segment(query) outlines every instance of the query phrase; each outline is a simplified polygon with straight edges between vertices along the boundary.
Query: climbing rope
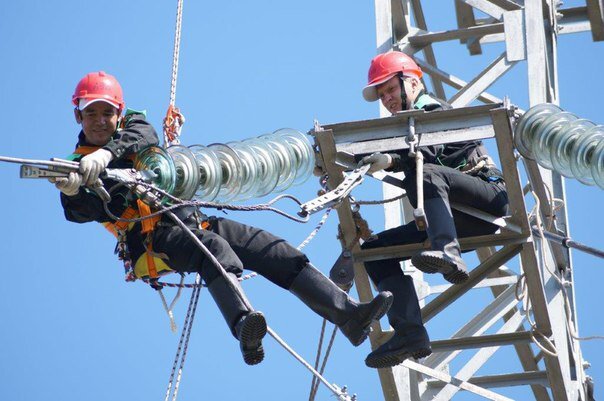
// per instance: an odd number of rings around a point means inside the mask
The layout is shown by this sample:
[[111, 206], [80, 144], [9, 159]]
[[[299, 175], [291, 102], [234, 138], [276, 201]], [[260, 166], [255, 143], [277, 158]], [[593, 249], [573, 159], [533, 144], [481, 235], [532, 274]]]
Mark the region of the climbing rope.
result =
[[181, 128], [185, 121], [184, 117], [175, 105], [177, 80], [178, 76], [178, 70], [180, 43], [181, 36], [182, 16], [183, 0], [177, 0], [177, 9], [175, 33], [171, 78], [170, 97], [169, 105], [166, 116], [164, 120], [164, 147], [167, 147], [173, 144], [179, 144], [179, 139]]
[[[525, 316], [530, 327], [530, 337], [534, 344], [549, 356], [556, 357], [558, 356], [556, 347], [551, 340], [540, 331], [538, 329], [536, 323], [531, 319], [530, 312], [531, 307], [530, 298], [528, 295], [528, 289], [524, 272], [516, 283], [515, 294], [517, 300], [522, 302], [523, 306], [522, 309]], [[537, 338], [537, 336], [543, 340], [547, 347], [540, 342]]]
[[[314, 370], [318, 370], [321, 355], [322, 347], [325, 331], [327, 320], [323, 319], [322, 325], [319, 338], [318, 345], [317, 354], [315, 358]], [[316, 378], [314, 375], [312, 378], [310, 394], [309, 395], [309, 401], [313, 401], [314, 397], [314, 390], [315, 386]]]
[[[350, 251], [353, 246], [358, 243], [361, 238], [365, 240], [373, 234], [367, 222], [361, 215], [358, 209], [352, 212], [356, 230], [356, 235], [354, 239], [347, 244], [344, 244], [344, 251]], [[325, 368], [337, 333], [337, 326], [334, 326], [326, 352], [323, 359], [322, 365], [319, 371], [320, 374], [323, 374]], [[315, 369], [317, 369], [321, 354], [326, 326], [326, 322], [325, 318], [322, 325], [315, 363]], [[309, 397], [309, 401], [313, 401], [318, 390], [319, 383], [316, 377], [313, 376]], [[343, 242], [344, 238], [341, 226], [338, 226], [338, 239]], [[352, 197], [350, 202], [355, 203]]]
[[341, 388], [334, 384], [329, 383], [326, 379], [300, 356], [290, 347], [269, 327], [267, 329], [268, 334], [272, 336], [278, 343], [314, 375], [320, 381], [331, 391], [333, 392], [336, 397], [338, 397], [338, 400], [345, 401], [356, 401], [356, 395], [351, 396], [347, 393], [347, 389], [345, 386]]
[[[173, 310], [174, 306], [175, 308], [176, 303], [180, 297], [182, 291], [184, 279], [184, 275], [181, 275], [181, 278], [177, 293], [168, 307], [167, 303], [161, 287], [160, 285], [157, 291], [159, 293], [162, 303], [167, 314], [169, 318], [170, 322], [171, 331], [175, 333], [177, 331], [177, 327], [174, 319]], [[159, 284], [155, 281], [149, 284], [156, 286]]]
[[[326, 211], [317, 225], [304, 241], [298, 245], [297, 249], [301, 250], [315, 237], [318, 232], [324, 225], [330, 213], [333, 209], [326, 209]], [[198, 284], [186, 284], [182, 282], [178, 284], [175, 283], [161, 282], [158, 281], [155, 283], [161, 286], [165, 286], [171, 288], [195, 288]], [[258, 273], [254, 272], [243, 276], [237, 279], [241, 282], [257, 277]], [[151, 284], [151, 280], [143, 278], [141, 280], [147, 284]], [[200, 285], [205, 286], [205, 283]]]
[[[247, 300], [240, 292], [239, 288], [232, 283], [227, 277], [227, 272], [216, 258], [186, 224], [179, 219], [173, 212], [168, 211], [167, 214], [191, 239], [196, 246], [202, 251], [207, 259], [216, 267], [220, 274], [238, 297], [241, 302], [250, 310], [254, 310]], [[329, 383], [326, 379], [292, 349], [268, 326], [266, 331], [285, 349], [323, 383], [337, 396], [339, 400], [346, 401], [352, 401], [356, 399], [356, 396], [350, 397], [347, 393], [345, 387], [341, 388], [334, 384]]]
[[[196, 284], [184, 284], [182, 278], [180, 284], [160, 283], [155, 280], [143, 280], [146, 282], [160, 288], [159, 292], [164, 307], [170, 318], [172, 331], [176, 330], [172, 312], [175, 303], [183, 287], [194, 288], [183, 328], [180, 341], [167, 388], [165, 401], [168, 401], [173, 384], [174, 388], [172, 401], [176, 401], [178, 390], [186, 356], [190, 334], [201, 287], [200, 278], [197, 274]], [[227, 275], [218, 261], [195, 235], [171, 210], [184, 205], [199, 204], [199, 202], [186, 202], [174, 197], [170, 198], [181, 203], [172, 206], [162, 207], [155, 215], [166, 214], [189, 235], [210, 261], [219, 268], [220, 274]], [[353, 401], [356, 397], [349, 398], [345, 387], [341, 389], [337, 386], [329, 383], [315, 370], [286, 344], [269, 328], [269, 334], [315, 375], [342, 401]], [[315, 228], [309, 235], [297, 248], [301, 249], [307, 245], [316, 235], [327, 219], [332, 209], [330, 207]], [[171, 287], [178, 287], [179, 291], [169, 307], [160, 289], [164, 285]], [[151, 215], [135, 219], [124, 219], [114, 215], [109, 209], [106, 201], [103, 208], [111, 218], [117, 221], [127, 220], [137, 222], [152, 217]], [[282, 198], [298, 199], [288, 195], [282, 195], [264, 205], [269, 207], [254, 208], [246, 207], [245, 210], [274, 210], [272, 204]], [[236, 287], [232, 287], [245, 305], [252, 309], [251, 307], [241, 295]], [[216, 206], [220, 208], [226, 208], [232, 205], [213, 205], [206, 203], [209, 207]], [[175, 383], [176, 366], [180, 363]], [[110, 194], [117, 186], [117, 185], [110, 189]], [[244, 210], [239, 207], [235, 210]], [[251, 274], [248, 278], [254, 277]]]
[[[232, 205], [214, 204], [209, 202], [183, 201], [155, 187], [151, 184], [141, 182], [140, 185], [151, 189], [171, 199], [175, 204], [171, 206], [159, 206], [159, 211], [146, 216], [133, 219], [127, 219], [116, 216], [109, 209], [108, 202], [104, 201], [104, 209], [108, 216], [116, 221], [138, 222], [166, 213], [193, 241], [211, 263], [215, 265], [228, 284], [238, 296], [240, 300], [249, 310], [254, 309], [240, 292], [238, 288], [227, 279], [227, 273], [216, 258], [186, 224], [171, 211], [176, 208], [189, 205], [221, 208], [228, 208], [232, 210], [271, 210], [283, 215], [289, 216], [270, 205], [283, 198], [289, 198], [301, 204], [297, 199], [289, 195], [282, 195], [263, 205], [252, 207], [232, 207]], [[166, 401], [168, 400], [174, 379], [177, 364], [180, 357], [180, 366], [174, 389], [172, 401], [176, 400], [179, 385], [186, 354], [195, 308], [191, 305], [196, 304], [201, 286], [198, 278], [196, 284], [192, 285], [194, 290], [187, 315], [177, 353], [166, 393]], [[322, 374], [318, 372], [296, 353], [269, 327], [267, 331], [272, 337], [306, 367], [342, 401], [350, 401], [355, 400], [356, 396], [350, 397], [347, 393], [345, 388], [339, 388], [336, 384], [331, 384], [324, 379]], [[309, 243], [323, 225], [332, 209], [328, 209], [316, 228], [311, 233], [300, 245], [299, 249]], [[170, 317], [172, 330], [176, 330], [173, 320], [172, 309], [176, 298], [169, 307], [160, 290], [160, 295], [165, 309]], [[157, 280], [147, 280], [156, 288], [162, 289]], [[118, 184], [110, 189], [109, 193], [111, 193], [122, 184]], [[303, 223], [309, 219], [301, 220], [293, 217], [292, 219]], [[179, 286], [179, 295], [183, 285], [182, 280]], [[184, 347], [184, 353], [180, 353]]]
[[[338, 329], [337, 326], [334, 326], [330, 339], [330, 341], [326, 350], [319, 372], [322, 375], [324, 372]], [[317, 369], [321, 354], [321, 351], [326, 325], [327, 320], [323, 318], [323, 322], [321, 332], [315, 364], [315, 369]], [[316, 376], [313, 375], [313, 379], [311, 385], [311, 391], [309, 397], [309, 401], [314, 401], [320, 383]]]
[[[176, 401], [176, 400], [188, 349], [188, 345], [199, 298], [201, 289], [201, 285], [196, 285], [193, 290], [189, 304], [177, 350], [167, 387], [165, 401], [168, 401], [173, 383], [174, 383], [174, 389], [172, 401]], [[197, 273], [196, 278], [196, 284], [200, 284], [201, 280], [201, 276]], [[177, 366], [178, 366], [178, 373], [175, 384], [174, 382]]]
[[[309, 220], [309, 216], [302, 218], [291, 215], [273, 206], [277, 202], [283, 199], [289, 199], [295, 202], [298, 206], [302, 204], [296, 197], [288, 194], [283, 194], [276, 197], [266, 203], [254, 205], [236, 205], [212, 202], [196, 201], [188, 201], [182, 200], [155, 186], [153, 184], [140, 181], [136, 185], [151, 189], [170, 199], [174, 204], [168, 206], [164, 206], [158, 211], [142, 217], [134, 218], [130, 219], [117, 216], [108, 209], [107, 202], [103, 203], [105, 211], [112, 220], [131, 223], [140, 222], [166, 213], [170, 211], [181, 207], [190, 206], [206, 208], [214, 208], [220, 210], [247, 211], [261, 211], [259, 210], [271, 211], [289, 219], [301, 223], [305, 223]], [[111, 195], [117, 189], [126, 184], [118, 183], [109, 189], [108, 193]]]
[[[307, 237], [307, 238], [298, 245], [297, 250], [301, 250], [315, 237], [318, 232], [323, 226], [328, 218], [330, 213], [334, 209], [330, 208], [326, 210], [326, 211], [319, 222]], [[247, 275], [242, 276], [239, 280], [241, 282], [252, 278], [257, 276], [259, 273], [254, 272]]]
[[382, 200], [371, 200], [367, 201], [357, 200], [353, 200], [352, 202], [357, 205], [379, 205], [388, 203], [400, 200], [408, 196], [405, 192], [403, 194], [390, 198]]
[[[265, 210], [272, 211], [289, 218], [297, 222], [304, 222], [308, 221], [308, 217], [304, 219], [295, 218], [271, 206], [278, 201], [285, 198], [292, 199], [299, 205], [301, 204], [298, 199], [290, 195], [285, 194], [279, 196], [264, 204], [248, 206], [241, 206], [209, 202], [189, 201], [183, 201], [170, 195], [171, 199], [181, 202], [171, 206], [165, 206], [160, 210], [143, 217], [128, 219], [119, 217], [109, 210], [108, 203], [104, 203], [105, 211], [109, 217], [116, 221], [135, 222], [140, 222], [147, 219], [164, 214], [174, 209], [185, 206], [191, 206], [204, 207], [242, 211], [252, 211]], [[313, 230], [297, 248], [299, 250], [303, 249], [317, 234], [324, 225], [333, 208], [328, 208]], [[179, 284], [164, 282], [142, 278], [142, 281], [150, 285], [161, 287], [164, 286], [171, 288], [194, 288], [197, 284], [186, 284], [182, 282]], [[238, 281], [244, 281], [257, 276], [256, 272], [242, 276]], [[121, 184], [118, 184], [109, 190], [110, 195]], [[166, 303], [162, 296], [162, 301], [170, 316]], [[164, 191], [157, 190], [167, 195]], [[144, 184], [148, 186], [151, 184]]]

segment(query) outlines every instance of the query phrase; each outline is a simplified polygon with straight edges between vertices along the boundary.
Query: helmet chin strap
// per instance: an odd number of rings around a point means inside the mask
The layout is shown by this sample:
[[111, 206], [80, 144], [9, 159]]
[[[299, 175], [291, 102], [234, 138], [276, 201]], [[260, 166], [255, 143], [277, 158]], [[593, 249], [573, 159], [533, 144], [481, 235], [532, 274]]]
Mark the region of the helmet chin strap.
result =
[[401, 89], [402, 109], [403, 111], [407, 109], [407, 102], [408, 98], [405, 87], [404, 82], [404, 77], [402, 73], [399, 73], [399, 74]]

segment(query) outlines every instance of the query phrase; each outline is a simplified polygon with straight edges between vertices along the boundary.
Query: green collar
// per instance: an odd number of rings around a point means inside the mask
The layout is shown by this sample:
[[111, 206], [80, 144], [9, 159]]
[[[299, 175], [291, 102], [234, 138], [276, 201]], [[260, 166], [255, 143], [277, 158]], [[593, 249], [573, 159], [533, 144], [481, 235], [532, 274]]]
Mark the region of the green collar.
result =
[[436, 105], [440, 105], [440, 103], [438, 102], [429, 95], [425, 93], [422, 93], [416, 100], [413, 106], [414, 109], [424, 109], [428, 106]]

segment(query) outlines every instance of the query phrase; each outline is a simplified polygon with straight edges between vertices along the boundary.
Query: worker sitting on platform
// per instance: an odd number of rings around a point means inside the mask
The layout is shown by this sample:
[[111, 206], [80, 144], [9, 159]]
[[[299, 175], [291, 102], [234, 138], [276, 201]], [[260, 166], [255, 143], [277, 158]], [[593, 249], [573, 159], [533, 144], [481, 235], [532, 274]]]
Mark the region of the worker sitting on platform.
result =
[[[99, 175], [107, 168], [132, 168], [136, 153], [159, 142], [155, 130], [145, 119], [144, 113], [127, 110], [123, 118], [124, 103], [121, 86], [114, 77], [103, 72], [95, 72], [86, 75], [78, 84], [72, 99], [75, 109], [75, 119], [82, 127], [72, 159], [80, 162], [79, 172], [70, 173], [69, 177], [54, 179], [55, 185], [61, 192], [61, 200], [67, 220], [80, 223], [95, 221], [103, 223], [111, 231], [118, 234], [119, 244], [126, 268], [131, 264], [136, 277], [154, 279], [164, 271], [199, 272], [225, 319], [232, 333], [239, 341], [244, 360], [249, 365], [261, 363], [264, 353], [261, 341], [267, 330], [266, 321], [262, 313], [251, 309], [238, 280], [244, 267], [254, 270], [279, 286], [290, 291], [321, 316], [337, 325], [352, 344], [357, 346], [366, 339], [372, 322], [381, 318], [392, 304], [392, 294], [383, 291], [370, 303], [357, 303], [318, 270], [312, 266], [306, 256], [284, 240], [266, 231], [238, 223], [224, 218], [208, 217], [191, 205], [172, 210], [209, 250], [226, 270], [226, 274], [208, 258], [182, 228], [164, 214], [159, 220], [149, 225], [150, 220], [128, 224], [113, 221], [104, 209], [103, 201], [88, 188], [97, 184]], [[107, 206], [114, 215], [132, 219], [149, 213], [149, 207], [123, 186], [112, 194], [112, 199]], [[103, 185], [109, 190], [116, 182], [106, 179]]]
[[[508, 199], [501, 172], [497, 169], [480, 140], [434, 146], [419, 146], [425, 162], [423, 170], [424, 208], [428, 224], [427, 231], [419, 231], [414, 221], [382, 232], [362, 245], [364, 249], [423, 242], [429, 238], [431, 249], [422, 251], [412, 256], [411, 261], [416, 268], [426, 273], [442, 273], [445, 279], [454, 284], [467, 280], [468, 276], [466, 265], [460, 255], [460, 248], [457, 238], [494, 233], [498, 227], [466, 214], [451, 209], [450, 202], [460, 203], [496, 216], [504, 216], [507, 212]], [[411, 277], [403, 275], [399, 262], [402, 258], [366, 262], [365, 267], [369, 275], [380, 291], [391, 291], [394, 296], [393, 306], [388, 313], [389, 322], [396, 332], [391, 339], [368, 355], [366, 362], [367, 366], [379, 368], [394, 366], [409, 357], [420, 358], [431, 354], [429, 337], [423, 325], [418, 300]], [[421, 80], [423, 72], [412, 58], [401, 52], [394, 51], [379, 55], [372, 60], [368, 74], [368, 84], [363, 90], [363, 96], [368, 101], [380, 100], [385, 108], [393, 114], [406, 110], [414, 109], [432, 111], [452, 108], [447, 103], [428, 94]], [[389, 153], [375, 153], [362, 159], [360, 165], [371, 164], [369, 173], [381, 170], [405, 173], [403, 186], [412, 205], [417, 205], [415, 160], [408, 155], [408, 150]]]

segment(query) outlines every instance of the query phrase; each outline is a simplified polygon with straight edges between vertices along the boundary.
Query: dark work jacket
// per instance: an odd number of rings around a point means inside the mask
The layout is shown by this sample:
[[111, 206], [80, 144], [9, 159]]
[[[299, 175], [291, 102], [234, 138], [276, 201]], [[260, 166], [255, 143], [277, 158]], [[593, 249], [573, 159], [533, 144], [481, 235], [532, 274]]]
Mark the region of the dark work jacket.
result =
[[[145, 148], [158, 145], [159, 141], [156, 131], [145, 119], [144, 114], [130, 111], [124, 118], [124, 126], [116, 131], [109, 142], [102, 148], [110, 151], [114, 156], [113, 160], [109, 163], [108, 168], [133, 168], [132, 156]], [[101, 223], [114, 222], [106, 213], [103, 206], [103, 201], [92, 191], [82, 186], [75, 196], [67, 196], [61, 192], [61, 201], [66, 219], [78, 223], [83, 223], [95, 221]], [[119, 217], [132, 202], [135, 207], [135, 201], [126, 186], [111, 193], [111, 200], [108, 205], [111, 212]], [[128, 245], [134, 261], [145, 251], [140, 232], [140, 223], [136, 223], [134, 227], [128, 232]], [[79, 133], [77, 146], [93, 146], [86, 142], [83, 130]], [[117, 183], [111, 180], [104, 180], [104, 188], [108, 191]], [[70, 156], [71, 160], [78, 161], [84, 156], [75, 154]]]
[[[467, 142], [451, 143], [443, 145], [429, 146], [420, 146], [419, 149], [422, 153], [424, 157], [424, 163], [429, 163], [441, 165], [456, 169], [460, 169], [482, 156], [487, 155], [487, 151], [481, 141], [465, 141]], [[413, 108], [428, 111], [446, 110], [453, 108], [447, 103], [422, 91], [416, 100]], [[409, 171], [415, 169], [415, 160], [408, 155], [408, 149], [404, 149], [396, 152], [389, 152], [393, 159], [393, 164], [387, 171], [399, 172], [400, 171]]]

